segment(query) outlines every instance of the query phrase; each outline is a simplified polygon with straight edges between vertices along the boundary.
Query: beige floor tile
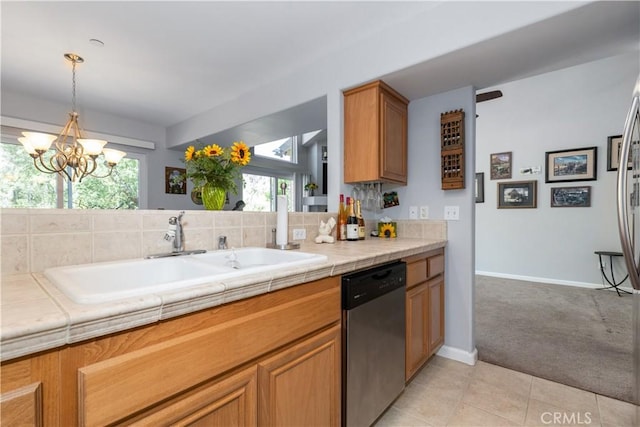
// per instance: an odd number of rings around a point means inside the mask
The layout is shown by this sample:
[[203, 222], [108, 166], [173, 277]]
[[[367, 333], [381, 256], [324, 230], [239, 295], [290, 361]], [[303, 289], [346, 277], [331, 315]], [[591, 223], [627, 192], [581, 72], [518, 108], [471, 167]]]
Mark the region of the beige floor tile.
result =
[[640, 425], [640, 407], [629, 403], [616, 400], [604, 396], [598, 395], [596, 397], [600, 413], [601, 422], [603, 427], [635, 427]]
[[440, 395], [456, 401], [461, 400], [463, 394], [471, 380], [471, 375], [463, 375], [453, 372], [449, 369], [438, 366], [433, 366], [423, 370], [413, 379], [412, 384], [422, 385], [436, 392]]
[[519, 396], [529, 396], [533, 376], [509, 369], [479, 361], [476, 366], [472, 378], [480, 380], [504, 390], [506, 390], [511, 394], [516, 394]]
[[508, 385], [502, 385], [494, 379], [491, 384], [484, 379], [473, 378], [463, 396], [463, 403], [509, 420], [520, 425], [524, 423], [526, 414], [528, 399], [528, 393], [523, 394], [520, 386]]
[[599, 423], [600, 417], [595, 394], [562, 384], [557, 383], [540, 378], [534, 377], [532, 382], [530, 398], [551, 404], [568, 411], [579, 413], [591, 413], [593, 418]]
[[428, 362], [424, 369], [428, 369], [430, 367], [435, 367], [444, 368], [452, 374], [463, 376], [471, 376], [475, 369], [475, 365], [470, 365], [450, 359], [435, 355]]
[[437, 427], [426, 423], [425, 421], [412, 415], [406, 411], [401, 410], [394, 407], [390, 407], [373, 426], [378, 427]]
[[414, 383], [410, 383], [406, 388], [402, 395], [397, 399], [393, 406], [396, 409], [400, 410], [433, 426], [441, 426], [446, 425], [457, 405], [462, 394], [456, 398], [453, 398], [449, 395], [443, 395], [438, 389], [431, 387], [427, 387], [421, 384]]
[[518, 426], [522, 425], [474, 407], [463, 403], [458, 408], [447, 425], [452, 427], [456, 426], [483, 427]]
[[597, 427], [601, 425], [596, 415], [588, 411], [572, 411], [547, 402], [543, 402], [535, 399], [529, 399], [527, 414], [525, 422], [525, 426], [545, 427], [552, 426], [562, 426]]

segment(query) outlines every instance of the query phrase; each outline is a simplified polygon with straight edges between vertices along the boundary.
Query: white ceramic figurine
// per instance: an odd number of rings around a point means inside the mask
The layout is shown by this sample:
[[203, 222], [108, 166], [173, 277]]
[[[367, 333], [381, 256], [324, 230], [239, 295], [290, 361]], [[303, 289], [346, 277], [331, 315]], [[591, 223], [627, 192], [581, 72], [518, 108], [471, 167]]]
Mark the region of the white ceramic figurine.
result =
[[315, 239], [315, 243], [334, 243], [334, 238], [331, 234], [333, 228], [335, 227], [336, 223], [335, 219], [332, 216], [327, 222], [321, 221], [318, 232], [319, 234]]

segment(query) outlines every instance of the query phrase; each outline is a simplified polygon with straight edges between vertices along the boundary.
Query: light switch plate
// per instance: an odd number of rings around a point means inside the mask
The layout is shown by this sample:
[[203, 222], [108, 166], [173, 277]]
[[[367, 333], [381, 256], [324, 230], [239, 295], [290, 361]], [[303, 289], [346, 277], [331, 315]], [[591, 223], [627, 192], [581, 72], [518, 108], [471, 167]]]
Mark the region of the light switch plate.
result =
[[419, 216], [420, 214], [420, 219], [428, 219], [429, 217], [429, 210], [428, 206], [421, 206], [420, 209]]
[[444, 219], [447, 220], [459, 220], [459, 206], [445, 206], [444, 211]]
[[409, 209], [409, 219], [418, 219], [418, 207], [416, 206], [410, 206]]

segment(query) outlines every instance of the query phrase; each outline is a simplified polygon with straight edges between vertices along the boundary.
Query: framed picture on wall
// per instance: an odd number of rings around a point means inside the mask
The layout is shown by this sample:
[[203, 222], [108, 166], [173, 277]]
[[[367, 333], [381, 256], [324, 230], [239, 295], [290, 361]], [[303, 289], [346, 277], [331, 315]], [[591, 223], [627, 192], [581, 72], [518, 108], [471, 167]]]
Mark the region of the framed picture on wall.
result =
[[172, 167], [165, 167], [165, 193], [170, 194], [186, 194], [186, 181], [185, 179], [186, 169], [182, 168]]
[[558, 182], [588, 181], [597, 179], [597, 147], [587, 147], [583, 148], [546, 152], [545, 169], [545, 183]]
[[[621, 155], [622, 139], [622, 135], [617, 135], [613, 136], [609, 136], [607, 139], [607, 171], [618, 171], [619, 162]], [[632, 159], [629, 155], [628, 166], [628, 170], [632, 170]]]
[[575, 187], [557, 187], [551, 188], [551, 207], [591, 207], [591, 186], [577, 186]]
[[495, 153], [490, 155], [490, 180], [503, 179], [510, 179], [512, 176], [512, 152], [504, 152], [502, 153]]
[[518, 182], [502, 182], [497, 184], [498, 188], [498, 209], [525, 208], [537, 208], [537, 181], [520, 181]]
[[484, 173], [482, 172], [480, 173], [476, 173], [475, 176], [475, 202], [478, 203], [484, 203]]

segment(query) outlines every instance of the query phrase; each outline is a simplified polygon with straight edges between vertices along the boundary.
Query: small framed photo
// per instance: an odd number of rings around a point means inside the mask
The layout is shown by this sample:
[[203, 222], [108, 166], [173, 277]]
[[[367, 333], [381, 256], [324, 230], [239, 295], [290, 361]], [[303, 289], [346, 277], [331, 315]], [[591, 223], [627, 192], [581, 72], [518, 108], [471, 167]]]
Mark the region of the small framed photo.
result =
[[537, 208], [537, 181], [520, 181], [518, 182], [506, 182], [497, 184], [498, 190], [498, 209], [517, 208]]
[[546, 152], [545, 169], [545, 183], [558, 182], [567, 182], [597, 180], [597, 147], [587, 147], [583, 148]]
[[490, 155], [490, 180], [503, 179], [510, 179], [512, 176], [512, 152], [504, 152], [502, 153], [495, 153]]
[[[613, 136], [609, 136], [607, 139], [607, 171], [618, 171], [619, 162], [621, 155], [622, 139], [622, 135], [617, 135]], [[628, 166], [628, 170], [632, 170], [632, 159], [629, 155]]]
[[475, 202], [478, 203], [484, 203], [484, 174], [485, 173], [481, 172], [475, 174]]
[[165, 193], [170, 194], [186, 194], [186, 181], [185, 179], [186, 169], [182, 168], [172, 167], [165, 167]]
[[577, 186], [575, 187], [559, 187], [551, 188], [551, 207], [591, 207], [591, 186]]

